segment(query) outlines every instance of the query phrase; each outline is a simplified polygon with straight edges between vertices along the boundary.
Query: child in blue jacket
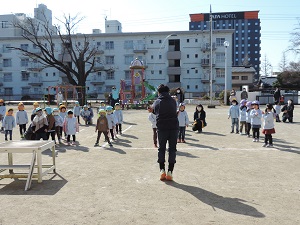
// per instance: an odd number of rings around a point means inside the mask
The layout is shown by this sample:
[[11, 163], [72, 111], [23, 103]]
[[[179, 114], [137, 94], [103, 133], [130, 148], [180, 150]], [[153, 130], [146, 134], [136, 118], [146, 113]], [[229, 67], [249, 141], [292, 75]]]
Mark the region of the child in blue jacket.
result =
[[231, 126], [231, 133], [234, 133], [234, 125], [236, 128], [236, 134], [240, 133], [239, 132], [239, 111], [240, 113], [238, 103], [235, 99], [233, 101], [232, 99], [231, 105], [229, 109], [228, 115], [228, 119], [231, 118], [232, 125]]

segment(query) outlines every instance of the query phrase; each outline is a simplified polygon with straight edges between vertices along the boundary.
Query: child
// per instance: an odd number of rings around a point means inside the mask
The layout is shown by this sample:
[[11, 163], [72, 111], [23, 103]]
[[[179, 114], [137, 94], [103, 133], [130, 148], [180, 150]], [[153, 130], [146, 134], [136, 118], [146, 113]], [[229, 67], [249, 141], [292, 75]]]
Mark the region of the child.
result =
[[281, 108], [280, 101], [275, 101], [275, 104], [273, 108], [274, 108], [276, 115], [276, 122], [281, 122], [280, 117]]
[[31, 121], [32, 121], [36, 114], [36, 110], [39, 106], [39, 103], [38, 102], [34, 102], [33, 104], [33, 108], [31, 116]]
[[1, 131], [2, 131], [4, 130], [3, 119], [6, 113], [6, 107], [3, 99], [0, 99], [0, 120], [2, 123], [1, 127]]
[[273, 134], [275, 133], [274, 124], [274, 114], [272, 111], [273, 107], [271, 104], [267, 104], [266, 107], [267, 107], [265, 113], [263, 113], [264, 124], [263, 125], [263, 129], [262, 133], [265, 134], [265, 144], [262, 146], [265, 147], [273, 147], [272, 133]]
[[206, 121], [205, 123], [206, 116], [206, 112], [204, 110], [202, 105], [200, 104], [196, 106], [196, 109], [194, 113], [194, 120], [193, 131], [197, 131], [198, 129], [198, 133], [201, 133], [202, 132], [202, 128], [206, 126]]
[[153, 114], [153, 108], [149, 106], [148, 107], [148, 113], [149, 111], [148, 119], [151, 123], [153, 131], [153, 138], [154, 146], [155, 148], [159, 147], [157, 145], [157, 131], [156, 120], [156, 116], [157, 115]]
[[102, 101], [100, 102], [99, 111], [102, 110], [100, 109], [106, 110], [106, 105], [104, 101]]
[[250, 114], [252, 109], [252, 102], [250, 101], [249, 100], [246, 104], [247, 109], [246, 112], [246, 131], [247, 137], [250, 137], [251, 123], [251, 118]]
[[12, 131], [15, 126], [16, 125], [14, 116], [13, 115], [13, 109], [11, 108], [7, 111], [6, 115], [3, 120], [3, 124], [5, 131], [5, 141], [9, 140], [7, 138], [8, 133], [10, 136], [10, 140], [12, 140]]
[[35, 139], [38, 140], [39, 140], [42, 138], [43, 140], [47, 140], [48, 122], [46, 117], [43, 113], [41, 108], [39, 106], [35, 111], [36, 114], [34, 118], [33, 117], [32, 126], [32, 130], [35, 135]]
[[91, 116], [89, 123], [89, 124], [93, 124], [93, 120], [92, 119], [94, 116], [93, 110], [90, 101], [88, 104], [88, 109], [90, 112], [90, 118]]
[[123, 117], [123, 113], [121, 109], [121, 107], [119, 103], [116, 103], [115, 105], [115, 109], [113, 113], [115, 117], [116, 125], [116, 131], [117, 135], [119, 132], [121, 136], [122, 134], [122, 129]]
[[253, 133], [253, 142], [259, 142], [259, 130], [261, 127], [261, 123], [262, 113], [260, 109], [259, 108], [259, 103], [258, 101], [254, 101], [252, 102], [253, 108], [250, 114], [251, 120], [251, 125]]
[[21, 101], [18, 105], [18, 110], [16, 114], [16, 124], [19, 125], [19, 129], [21, 138], [24, 138], [23, 131], [25, 134], [26, 130], [26, 125], [28, 122], [28, 118], [27, 113], [24, 109], [24, 105]]
[[55, 132], [57, 136], [59, 143], [59, 144], [63, 143], [61, 141], [61, 137], [62, 133], [61, 132], [63, 125], [64, 120], [62, 118], [59, 114], [59, 110], [58, 108], [54, 108], [53, 110], [53, 114], [55, 121]]
[[[61, 104], [59, 107], [59, 112], [60, 110], [59, 114], [62, 118], [63, 120], [67, 117], [67, 113], [66, 110], [67, 110], [65, 105]], [[62, 135], [63, 129], [63, 127], [62, 126], [60, 132]], [[65, 132], [64, 133], [64, 138], [66, 138], [66, 136], [67, 136]]]
[[75, 105], [73, 109], [75, 119], [76, 117], [79, 125], [80, 123], [80, 116], [81, 108], [78, 101], [75, 101]]
[[100, 109], [99, 112], [99, 119], [98, 117], [95, 131], [96, 132], [98, 131], [97, 139], [95, 145], [93, 146], [99, 146], [99, 140], [102, 132], [104, 134], [105, 138], [105, 139], [111, 147], [113, 146], [108, 137], [108, 129], [109, 131], [108, 122], [106, 116], [106, 111], [104, 109]]
[[289, 121], [289, 123], [293, 123], [293, 117], [294, 105], [292, 100], [290, 99], [289, 99], [286, 105], [283, 106], [281, 110], [283, 112], [282, 121], [285, 122], [286, 122], [287, 119]]
[[247, 111], [246, 102], [247, 102], [244, 98], [242, 101], [241, 99], [240, 105], [240, 109], [239, 113], [240, 113], [239, 117], [240, 127], [240, 135], [242, 135], [243, 127], [245, 127], [245, 135], [247, 132], [247, 122], [246, 124]]
[[107, 106], [106, 109], [107, 114], [106, 118], [107, 116], [108, 124], [109, 128], [112, 139], [113, 140], [115, 140], [114, 135], [114, 130], [116, 122], [115, 123], [115, 118], [113, 114], [113, 107], [111, 106]]
[[85, 122], [85, 125], [88, 125], [90, 123], [91, 119], [91, 111], [89, 110], [87, 105], [84, 105], [82, 110], [81, 111], [81, 116]]
[[74, 145], [76, 140], [76, 135], [75, 137], [76, 132], [79, 132], [79, 128], [77, 120], [73, 115], [73, 111], [68, 109], [67, 116], [64, 120], [63, 128], [65, 133], [67, 134], [67, 143], [70, 147], [71, 143], [70, 141], [70, 137], [72, 134], [72, 138], [73, 140], [72, 145]]
[[231, 117], [232, 124], [231, 129], [231, 133], [234, 133], [234, 126], [236, 126], [236, 134], [240, 133], [239, 132], [239, 108], [237, 104], [238, 104], [236, 100], [234, 98], [231, 102], [231, 105], [229, 109], [228, 116], [228, 120]]
[[178, 110], [177, 114], [179, 125], [178, 141], [176, 142], [181, 143], [185, 143], [185, 131], [189, 124], [189, 120], [187, 112], [185, 111], [185, 107], [184, 103], [180, 103], [179, 106], [179, 112]]
[[48, 123], [47, 140], [48, 140], [51, 134], [51, 138], [53, 142], [54, 140], [56, 145], [55, 136], [55, 119], [52, 113], [52, 111], [51, 107], [46, 107], [44, 110], [46, 114], [46, 116]]

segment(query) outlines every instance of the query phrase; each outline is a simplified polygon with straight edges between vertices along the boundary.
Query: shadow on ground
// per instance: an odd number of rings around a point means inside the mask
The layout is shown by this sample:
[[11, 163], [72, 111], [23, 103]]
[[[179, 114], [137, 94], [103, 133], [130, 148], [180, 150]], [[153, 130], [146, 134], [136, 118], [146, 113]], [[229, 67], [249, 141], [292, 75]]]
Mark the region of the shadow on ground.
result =
[[53, 176], [48, 180], [43, 180], [43, 182], [38, 184], [37, 179], [32, 180], [31, 188], [27, 191], [23, 190], [25, 189], [26, 179], [14, 179], [14, 181], [6, 185], [2, 188], [0, 190], [0, 195], [55, 195], [62, 188], [63, 188], [68, 181], [58, 174], [54, 174], [49, 174]]
[[265, 215], [252, 206], [246, 204], [247, 201], [243, 200], [244, 199], [234, 198], [224, 197], [203, 189], [199, 187], [186, 185], [175, 182], [166, 182], [166, 184], [171, 186], [182, 190], [192, 195], [202, 202], [213, 207], [213, 209], [217, 208], [228, 212], [243, 215], [259, 218], [263, 218], [266, 216]]

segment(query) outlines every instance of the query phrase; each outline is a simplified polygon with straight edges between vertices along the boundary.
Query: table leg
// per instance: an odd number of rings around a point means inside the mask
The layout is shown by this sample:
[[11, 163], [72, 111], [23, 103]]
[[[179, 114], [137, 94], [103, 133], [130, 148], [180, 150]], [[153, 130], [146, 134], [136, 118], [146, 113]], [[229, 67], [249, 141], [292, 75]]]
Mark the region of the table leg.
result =
[[[13, 165], [13, 157], [12, 153], [8, 153], [8, 163], [10, 166]], [[9, 173], [12, 174], [13, 173], [13, 169], [9, 169]]]
[[37, 158], [38, 174], [38, 183], [41, 183], [42, 181], [42, 159], [41, 150], [38, 150], [37, 153]]
[[55, 146], [53, 146], [52, 149], [52, 153], [53, 163], [54, 167], [53, 172], [56, 173], [56, 164], [55, 159], [56, 155], [55, 150]]

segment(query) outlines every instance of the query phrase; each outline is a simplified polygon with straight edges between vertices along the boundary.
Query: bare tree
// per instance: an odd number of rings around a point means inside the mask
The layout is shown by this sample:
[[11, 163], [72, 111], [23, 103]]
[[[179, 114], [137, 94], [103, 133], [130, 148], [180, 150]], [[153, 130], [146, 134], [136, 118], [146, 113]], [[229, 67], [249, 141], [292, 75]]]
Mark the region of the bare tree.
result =
[[[91, 44], [89, 39], [85, 34], [74, 35], [77, 25], [85, 18], [78, 18], [78, 16], [73, 17], [64, 15], [63, 20], [59, 20], [62, 25], [62, 29], [59, 25], [55, 26], [47, 22], [43, 23], [33, 18], [28, 17], [23, 20], [18, 20], [14, 22], [14, 26], [20, 30], [23, 38], [32, 43], [36, 50], [17, 47], [10, 47], [10, 48], [21, 51], [23, 55], [30, 58], [41, 66], [41, 70], [50, 67], [56, 68], [57, 70], [66, 75], [69, 84], [76, 86], [81, 86], [85, 87], [87, 78], [91, 73], [103, 70], [103, 68], [95, 67], [97, 58], [96, 56], [98, 52], [97, 48]], [[85, 103], [85, 90], [82, 94]], [[61, 48], [55, 44], [59, 43]], [[57, 51], [60, 51], [58, 55]]]
[[265, 55], [261, 65], [261, 76], [266, 76], [264, 77], [271, 76], [272, 74], [272, 66], [268, 59], [266, 55]]
[[282, 53], [282, 57], [280, 62], [279, 64], [280, 72], [286, 71], [288, 66], [287, 58], [286, 55], [286, 51], [283, 51]]
[[300, 53], [300, 19], [298, 19], [298, 24], [296, 28], [295, 27], [294, 32], [291, 33], [292, 37], [290, 40], [291, 44], [291, 50], [292, 50], [296, 53]]

